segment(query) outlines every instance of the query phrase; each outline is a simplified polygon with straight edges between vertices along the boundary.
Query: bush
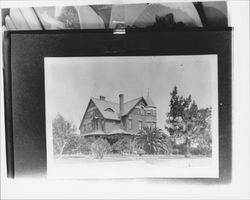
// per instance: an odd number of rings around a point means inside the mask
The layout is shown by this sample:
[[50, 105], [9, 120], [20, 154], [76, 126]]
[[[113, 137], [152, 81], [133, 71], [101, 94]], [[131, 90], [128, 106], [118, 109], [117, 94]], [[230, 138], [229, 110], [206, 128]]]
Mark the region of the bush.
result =
[[127, 137], [120, 139], [115, 143], [112, 146], [112, 152], [117, 153], [121, 153], [121, 154], [125, 152], [130, 153], [132, 153], [133, 145], [133, 143], [130, 138], [125, 138]]
[[183, 144], [174, 144], [172, 148], [173, 148], [173, 150], [172, 154], [176, 154], [174, 155], [178, 154], [182, 154], [183, 155], [185, 151], [185, 145]]
[[79, 140], [78, 152], [82, 154], [89, 154], [91, 151], [91, 143], [93, 143], [89, 141], [85, 138], [83, 137], [82, 136]]
[[190, 148], [190, 153], [193, 155], [203, 155], [210, 156], [212, 153], [212, 149], [208, 148], [210, 147], [198, 145], [196, 148]]
[[101, 159], [102, 159], [105, 154], [111, 151], [111, 147], [107, 140], [99, 138], [94, 142], [92, 143], [91, 147], [91, 151], [94, 156], [94, 158]]
[[175, 155], [181, 154], [179, 149], [175, 148], [177, 149], [174, 149], [172, 150], [172, 154]]
[[201, 155], [202, 154], [200, 149], [198, 148], [190, 148], [190, 153], [193, 155]]
[[138, 148], [134, 148], [134, 152], [133, 150], [134, 153], [139, 155], [140, 156], [144, 155], [145, 153], [146, 152], [142, 149]]
[[212, 154], [212, 149], [206, 146], [198, 146], [199, 150], [200, 148], [201, 155], [211, 156]]

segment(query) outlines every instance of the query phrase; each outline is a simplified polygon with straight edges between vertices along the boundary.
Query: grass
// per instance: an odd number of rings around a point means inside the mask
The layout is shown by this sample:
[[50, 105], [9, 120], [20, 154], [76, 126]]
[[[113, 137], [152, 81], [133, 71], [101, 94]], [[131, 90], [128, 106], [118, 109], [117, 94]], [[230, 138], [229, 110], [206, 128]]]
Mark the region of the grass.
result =
[[91, 154], [87, 154], [85, 155], [82, 154], [78, 155], [64, 155], [55, 159], [56, 163], [72, 163], [89, 162], [93, 163], [98, 162], [113, 162], [132, 161], [140, 161], [140, 160], [148, 162], [160, 162], [168, 160], [184, 160], [201, 159], [205, 159], [209, 157], [198, 155], [194, 155], [188, 158], [185, 158], [184, 155], [144, 155], [140, 156], [135, 154], [130, 155], [112, 154], [106, 154], [103, 159], [95, 159]]
[[49, 165], [50, 176], [57, 178], [114, 178], [157, 177], [205, 177], [214, 176], [213, 171], [215, 170], [211, 170], [213, 166], [213, 160], [211, 157], [199, 156], [192, 156], [188, 158], [185, 158], [184, 155], [141, 155], [143, 156], [135, 155], [106, 154], [103, 159], [94, 159], [92, 155], [89, 155], [64, 155], [55, 159], [52, 165]]

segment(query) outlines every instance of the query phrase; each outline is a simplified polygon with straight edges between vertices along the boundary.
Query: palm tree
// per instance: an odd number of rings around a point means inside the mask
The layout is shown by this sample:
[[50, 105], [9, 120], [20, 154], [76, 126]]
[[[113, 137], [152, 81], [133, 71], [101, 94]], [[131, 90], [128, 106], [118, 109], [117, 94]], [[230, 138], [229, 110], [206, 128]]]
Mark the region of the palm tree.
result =
[[148, 127], [144, 127], [143, 129], [139, 131], [138, 135], [136, 136], [135, 140], [138, 146], [139, 147], [143, 149], [146, 153], [151, 154], [156, 154], [162, 152], [168, 152], [170, 148], [170, 145], [168, 141], [166, 136], [161, 129], [157, 128]]

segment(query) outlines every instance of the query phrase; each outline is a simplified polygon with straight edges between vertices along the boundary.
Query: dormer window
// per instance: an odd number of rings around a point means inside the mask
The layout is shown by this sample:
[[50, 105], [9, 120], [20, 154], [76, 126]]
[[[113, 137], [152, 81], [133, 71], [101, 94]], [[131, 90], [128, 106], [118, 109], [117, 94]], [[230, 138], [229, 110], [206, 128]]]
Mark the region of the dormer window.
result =
[[103, 111], [114, 112], [114, 110], [110, 108], [107, 108]]

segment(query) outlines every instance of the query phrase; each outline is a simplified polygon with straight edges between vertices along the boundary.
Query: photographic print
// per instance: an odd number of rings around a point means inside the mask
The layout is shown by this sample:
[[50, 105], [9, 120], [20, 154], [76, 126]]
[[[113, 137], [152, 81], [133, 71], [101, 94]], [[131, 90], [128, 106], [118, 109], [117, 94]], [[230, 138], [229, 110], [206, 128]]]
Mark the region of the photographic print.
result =
[[178, 178], [218, 178], [218, 96], [217, 55], [177, 55], [175, 56], [124, 56], [102, 57], [46, 57], [44, 62], [45, 74], [46, 131], [47, 153], [47, 167], [48, 177], [55, 178], [145, 178], [149, 177]]

